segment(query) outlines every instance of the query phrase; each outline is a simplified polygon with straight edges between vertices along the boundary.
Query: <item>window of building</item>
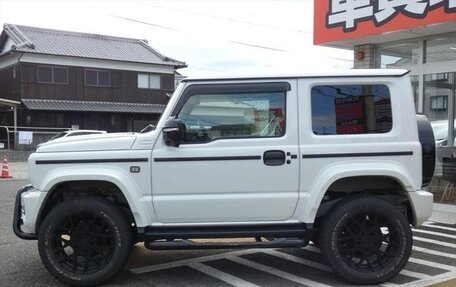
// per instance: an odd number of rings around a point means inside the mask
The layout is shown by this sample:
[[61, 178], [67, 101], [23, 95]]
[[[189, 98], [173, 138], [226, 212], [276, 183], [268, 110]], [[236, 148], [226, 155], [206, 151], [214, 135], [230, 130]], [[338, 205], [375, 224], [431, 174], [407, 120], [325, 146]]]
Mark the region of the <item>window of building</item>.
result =
[[428, 118], [431, 122], [444, 120], [448, 121], [448, 95], [451, 95], [453, 87], [452, 80], [448, 78], [449, 73], [435, 73], [431, 74], [424, 75], [424, 113]]
[[62, 84], [67, 84], [68, 82], [68, 69], [64, 67], [44, 66], [38, 66], [37, 71], [37, 79], [38, 83]]
[[104, 70], [86, 69], [85, 72], [85, 85], [88, 86], [102, 86], [107, 87], [111, 86], [111, 73], [108, 71]]
[[431, 110], [445, 110], [447, 109], [448, 97], [447, 95], [440, 95], [436, 96], [432, 96], [431, 99]]
[[389, 88], [385, 85], [324, 85], [313, 87], [311, 91], [312, 119], [313, 132], [317, 135], [363, 134], [370, 133], [388, 133], [392, 128], [392, 113]]
[[285, 135], [285, 92], [263, 92], [261, 93], [240, 93], [218, 94], [195, 94], [191, 96], [183, 106], [177, 117], [185, 123], [187, 129], [184, 142], [190, 143], [201, 142], [206, 142], [217, 139], [226, 138], [272, 137], [279, 137]]
[[449, 61], [456, 60], [456, 36], [446, 36], [448, 37], [441, 36], [425, 41], [426, 45], [425, 46], [425, 63], [431, 63], [444, 62]]
[[138, 74], [138, 88], [147, 89], [160, 89], [161, 87], [161, 78], [159, 75], [147, 74]]
[[377, 51], [377, 66], [381, 68], [395, 68], [406, 67], [419, 64], [421, 59], [420, 54], [420, 45], [419, 41], [409, 41], [405, 42], [390, 43], [383, 45], [379, 45]]

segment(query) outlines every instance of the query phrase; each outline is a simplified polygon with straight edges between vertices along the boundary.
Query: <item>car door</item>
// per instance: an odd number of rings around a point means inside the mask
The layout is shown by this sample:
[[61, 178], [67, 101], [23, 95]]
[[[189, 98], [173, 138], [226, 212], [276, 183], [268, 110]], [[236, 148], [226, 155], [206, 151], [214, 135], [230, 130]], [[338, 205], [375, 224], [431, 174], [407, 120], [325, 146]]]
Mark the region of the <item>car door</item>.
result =
[[167, 146], [160, 134], [153, 151], [152, 181], [154, 209], [159, 220], [164, 223], [244, 222], [255, 221], [282, 221], [291, 217], [296, 207], [298, 196], [299, 178], [297, 107], [296, 80], [274, 82], [233, 84], [194, 84], [187, 86], [172, 112], [172, 116], [183, 121], [187, 127], [182, 144], [178, 147]]

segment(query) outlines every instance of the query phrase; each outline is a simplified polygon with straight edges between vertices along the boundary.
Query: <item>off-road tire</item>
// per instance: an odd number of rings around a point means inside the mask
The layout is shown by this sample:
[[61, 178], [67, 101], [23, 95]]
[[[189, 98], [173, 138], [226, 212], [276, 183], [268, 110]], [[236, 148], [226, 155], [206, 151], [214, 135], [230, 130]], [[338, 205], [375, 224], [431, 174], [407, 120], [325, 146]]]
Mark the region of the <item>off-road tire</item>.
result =
[[113, 204], [106, 200], [95, 198], [78, 198], [58, 205], [47, 215], [40, 228], [38, 246], [40, 256], [43, 263], [51, 274], [64, 283], [75, 286], [92, 286], [101, 284], [113, 277], [121, 270], [128, 259], [134, 240], [131, 225], [121, 211]]
[[394, 206], [385, 200], [372, 196], [354, 196], [345, 199], [337, 204], [325, 217], [320, 232], [319, 245], [324, 258], [336, 274], [356, 284], [377, 284], [389, 280], [401, 271], [409, 259], [413, 243], [411, 228], [405, 216]]

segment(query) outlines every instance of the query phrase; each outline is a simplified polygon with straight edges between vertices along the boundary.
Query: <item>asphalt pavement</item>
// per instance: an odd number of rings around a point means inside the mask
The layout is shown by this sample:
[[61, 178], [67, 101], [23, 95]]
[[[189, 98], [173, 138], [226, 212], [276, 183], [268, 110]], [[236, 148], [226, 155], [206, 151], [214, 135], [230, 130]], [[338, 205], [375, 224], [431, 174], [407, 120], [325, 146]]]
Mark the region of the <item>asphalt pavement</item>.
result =
[[[138, 245], [133, 250], [127, 267], [106, 286], [155, 286], [159, 287], [172, 286], [245, 286], [251, 287], [262, 286], [352, 286], [333, 273], [322, 261], [319, 249], [312, 245], [302, 249], [268, 249], [189, 251], [149, 251]], [[451, 207], [434, 214], [431, 221], [413, 231], [414, 239], [414, 250], [408, 264], [402, 272], [389, 282], [380, 286], [430, 286], [439, 282], [447, 282], [445, 286], [455, 286], [451, 283], [456, 279], [456, 216]], [[12, 217], [15, 194], [19, 186], [26, 184], [27, 180], [0, 180], [0, 286], [63, 286], [46, 271], [39, 258], [36, 241], [24, 241], [15, 237], [11, 228]]]

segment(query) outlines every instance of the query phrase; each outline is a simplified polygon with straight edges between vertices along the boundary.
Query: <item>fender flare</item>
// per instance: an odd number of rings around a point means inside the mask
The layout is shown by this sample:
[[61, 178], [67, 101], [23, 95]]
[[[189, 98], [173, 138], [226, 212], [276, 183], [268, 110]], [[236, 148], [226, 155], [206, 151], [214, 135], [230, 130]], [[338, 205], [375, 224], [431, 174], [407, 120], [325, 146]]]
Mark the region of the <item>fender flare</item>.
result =
[[302, 198], [300, 210], [299, 219], [302, 222], [306, 222], [310, 223], [314, 222], [320, 204], [326, 192], [332, 184], [338, 180], [349, 177], [364, 176], [379, 176], [392, 178], [401, 184], [405, 191], [415, 191], [412, 178], [409, 171], [404, 167], [398, 164], [381, 162], [362, 162], [341, 164], [335, 164], [326, 168], [320, 172], [312, 183], [308, 191], [304, 192], [302, 190], [300, 198]]
[[[135, 220], [137, 227], [143, 227], [149, 225], [150, 220], [149, 213], [154, 213], [152, 203], [147, 210], [144, 205], [147, 201], [144, 200], [142, 193], [139, 187], [122, 169], [112, 166], [108, 167], [104, 165], [102, 169], [91, 167], [84, 167], [78, 166], [77, 168], [69, 166], [53, 170], [46, 174], [39, 187], [37, 188], [45, 192], [51, 192], [54, 187], [61, 183], [75, 181], [104, 181], [109, 182], [118, 187], [126, 199]], [[47, 195], [46, 199], [50, 197]], [[41, 205], [44, 206], [45, 202]]]

